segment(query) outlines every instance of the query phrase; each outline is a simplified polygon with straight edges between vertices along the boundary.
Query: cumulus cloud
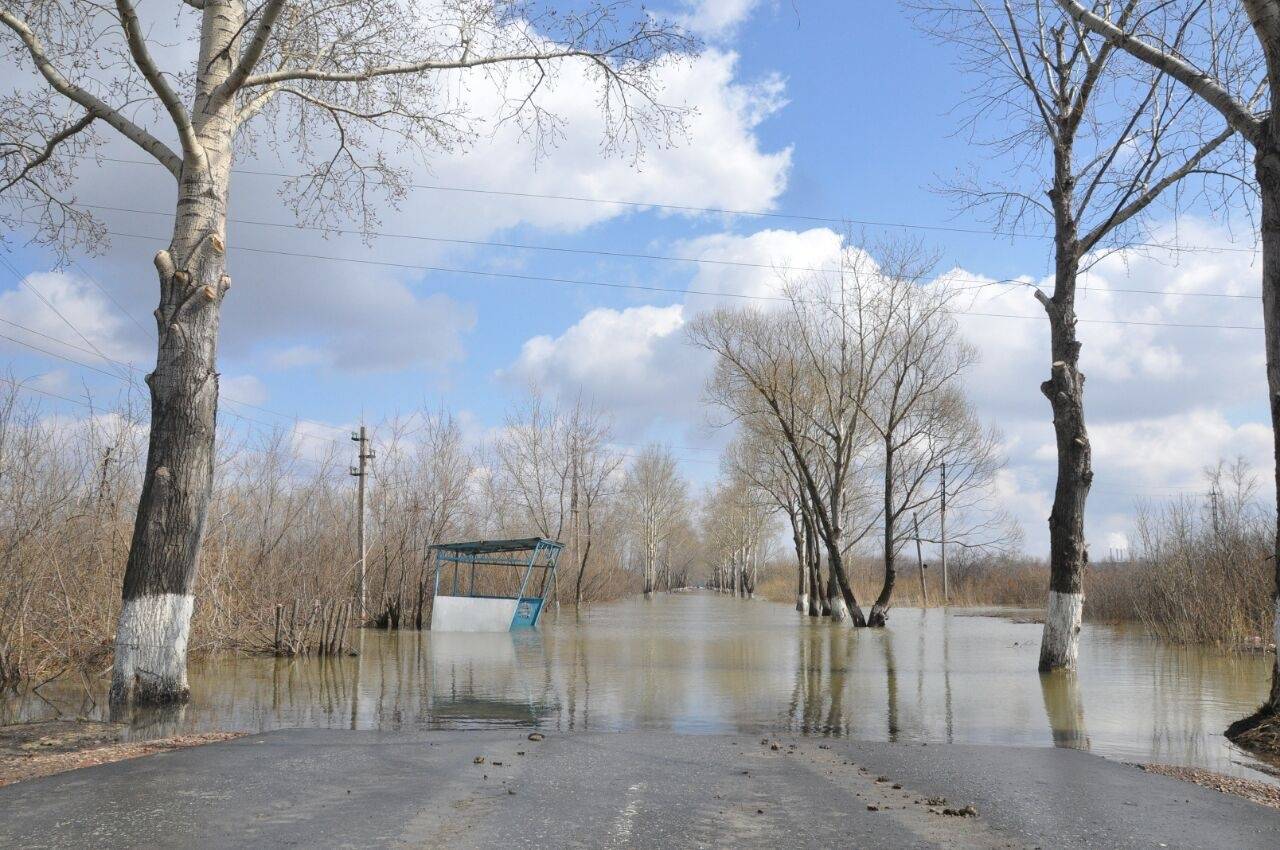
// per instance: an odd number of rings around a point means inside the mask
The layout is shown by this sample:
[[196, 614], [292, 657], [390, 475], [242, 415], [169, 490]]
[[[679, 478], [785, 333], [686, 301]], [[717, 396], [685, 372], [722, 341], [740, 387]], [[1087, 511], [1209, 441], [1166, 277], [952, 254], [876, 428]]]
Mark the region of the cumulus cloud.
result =
[[[561, 119], [554, 143], [538, 151], [520, 125], [496, 120], [511, 105], [507, 97], [528, 79], [515, 72], [501, 92], [479, 75], [444, 75], [440, 84], [474, 120], [477, 134], [470, 144], [433, 153], [425, 163], [398, 146], [383, 150], [392, 165], [408, 169], [415, 184], [398, 209], [379, 202], [377, 227], [386, 233], [477, 240], [520, 226], [567, 234], [644, 209], [627, 205], [546, 200], [535, 195], [569, 195], [704, 207], [771, 208], [785, 187], [792, 150], [764, 150], [756, 128], [785, 105], [785, 85], [779, 76], [740, 79], [736, 53], [715, 47], [692, 59], [667, 61], [656, 71], [663, 104], [697, 106], [687, 114], [686, 132], [651, 140], [637, 159], [634, 150], [602, 151], [606, 128], [588, 63], [559, 62], [559, 78], [539, 88], [540, 106]], [[324, 365], [357, 371], [414, 369], [443, 370], [464, 356], [465, 333], [475, 320], [465, 303], [418, 291], [434, 283], [432, 275], [349, 265], [315, 257], [343, 256], [409, 266], [475, 260], [475, 249], [413, 239], [375, 238], [374, 249], [352, 234], [328, 234], [233, 221], [229, 228], [229, 264], [235, 285], [225, 305], [221, 351], [225, 357], [265, 357], [277, 370]], [[171, 220], [172, 179], [157, 166], [107, 162], [96, 168], [82, 165], [76, 192], [86, 203], [116, 205], [157, 211], [159, 215], [94, 209], [115, 233], [109, 252], [95, 263], [94, 274], [128, 310], [149, 324], [157, 287], [149, 256], [166, 241]], [[279, 200], [280, 179], [255, 172], [296, 171], [297, 164], [268, 144], [239, 151], [231, 196], [232, 218], [289, 223], [291, 219]], [[158, 49], [166, 67], [180, 68], [190, 61], [190, 44], [175, 35], [173, 50]], [[148, 157], [106, 132], [106, 156], [143, 161]], [[525, 198], [436, 190], [427, 186], [518, 190]], [[26, 84], [35, 78], [21, 68], [0, 72], [0, 82]], [[277, 136], [287, 142], [297, 128], [282, 125]], [[114, 308], [105, 305], [90, 311], [108, 317]], [[130, 353], [146, 358], [148, 345]], [[485, 263], [511, 259], [489, 255]], [[156, 33], [171, 33], [171, 21]]]
[[723, 39], [733, 34], [740, 25], [745, 22], [760, 4], [760, 0], [683, 0], [681, 10], [676, 13], [676, 20], [691, 31], [708, 38]]
[[705, 372], [705, 359], [685, 346], [682, 331], [685, 321], [685, 309], [681, 304], [663, 307], [645, 306], [618, 310], [603, 308], [590, 311], [558, 337], [538, 336], [526, 341], [515, 363], [503, 373], [506, 378], [530, 382], [565, 397], [581, 396], [593, 399], [614, 415], [627, 433], [637, 433], [663, 420], [686, 420], [696, 403], [700, 389], [699, 376]]
[[[28, 274], [18, 288], [0, 293], [0, 315], [5, 333], [77, 359], [102, 365], [94, 349], [108, 358], [128, 362], [145, 360], [151, 347], [149, 341], [131, 321], [119, 312], [93, 283], [82, 276], [63, 272]], [[60, 345], [53, 340], [64, 340], [68, 346]], [[6, 342], [11, 349], [22, 346]], [[88, 354], [74, 349], [89, 349]]]
[[[1185, 254], [1144, 249], [1115, 253], [1096, 262], [1083, 279], [1078, 306], [1088, 421], [1094, 450], [1095, 484], [1090, 504], [1089, 535], [1098, 544], [1118, 548], [1136, 499], [1202, 489], [1203, 470], [1221, 458], [1245, 457], [1263, 477], [1270, 476], [1270, 427], [1267, 423], [1261, 334], [1255, 331], [1195, 328], [1178, 325], [1258, 325], [1258, 259], [1213, 225], [1183, 220], [1178, 235], [1183, 242], [1222, 250]], [[1009, 464], [997, 480], [996, 499], [1023, 523], [1030, 551], [1044, 551], [1056, 468], [1050, 410], [1039, 389], [1049, 369], [1048, 324], [1031, 286], [1049, 289], [1052, 282], [1027, 275], [1017, 284], [999, 284], [968, 269], [952, 269], [939, 277], [960, 291], [956, 316], [966, 337], [979, 349], [982, 358], [967, 376], [968, 391], [981, 415], [1001, 428]], [[685, 344], [680, 329], [694, 314], [715, 304], [742, 303], [708, 295], [692, 295], [682, 305], [591, 311], [560, 334], [531, 339], [510, 371], [564, 390], [581, 391], [626, 409], [633, 429], [681, 419], [694, 424], [707, 416], [695, 391], [705, 383], [712, 362]], [[775, 297], [789, 268], [832, 268], [840, 255], [841, 236], [825, 227], [805, 231], [763, 230], [747, 235], [724, 233], [683, 241], [673, 248], [707, 261], [692, 274], [690, 288], [709, 293]], [[1192, 293], [1208, 292], [1243, 298], [1212, 298]], [[686, 385], [683, 391], [671, 379], [673, 370]], [[752, 263], [746, 268], [720, 262]], [[768, 310], [770, 301], [752, 302]], [[1172, 235], [1157, 232], [1154, 242]]]

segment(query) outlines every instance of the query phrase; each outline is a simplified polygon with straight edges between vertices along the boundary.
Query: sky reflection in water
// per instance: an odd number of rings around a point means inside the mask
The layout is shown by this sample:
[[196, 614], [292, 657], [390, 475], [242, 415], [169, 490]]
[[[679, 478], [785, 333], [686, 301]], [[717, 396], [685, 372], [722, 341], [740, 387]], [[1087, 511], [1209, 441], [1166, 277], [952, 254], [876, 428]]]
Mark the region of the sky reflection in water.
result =
[[[1119, 760], [1187, 764], [1260, 779], [1250, 760], [1219, 734], [1230, 721], [1253, 710], [1264, 696], [1269, 659], [1161, 644], [1133, 629], [1085, 625], [1078, 676], [1036, 674], [1040, 625], [958, 611], [896, 609], [886, 630], [851, 630], [801, 617], [786, 606], [691, 592], [595, 607], [580, 618], [549, 613], [538, 632], [490, 635], [365, 632], [360, 657], [337, 660], [222, 657], [192, 664], [192, 703], [181, 710], [137, 713], [132, 722], [136, 738], [211, 728], [258, 730], [295, 726], [378, 729], [537, 726], [560, 730], [668, 729], [690, 733], [783, 731], [871, 740], [1080, 747]], [[64, 714], [102, 717], [101, 696], [61, 682], [42, 688], [43, 700], [31, 695], [9, 699], [2, 708], [5, 722]]]

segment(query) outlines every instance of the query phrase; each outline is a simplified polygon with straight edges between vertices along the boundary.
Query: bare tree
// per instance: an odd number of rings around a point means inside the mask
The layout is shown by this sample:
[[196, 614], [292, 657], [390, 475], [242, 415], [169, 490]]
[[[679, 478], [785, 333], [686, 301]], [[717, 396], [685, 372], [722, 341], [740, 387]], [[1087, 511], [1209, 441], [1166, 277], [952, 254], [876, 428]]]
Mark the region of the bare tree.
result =
[[570, 517], [572, 537], [570, 551], [576, 563], [574, 594], [575, 609], [580, 609], [584, 599], [584, 582], [590, 562], [593, 545], [599, 532], [603, 513], [608, 507], [618, 483], [615, 479], [623, 459], [620, 454], [611, 450], [608, 444], [612, 431], [610, 422], [601, 412], [585, 404], [579, 399], [567, 417], [564, 439], [570, 467]]
[[871, 387], [868, 365], [876, 361], [883, 338], [872, 321], [868, 305], [874, 286], [876, 263], [867, 253], [846, 247], [837, 271], [785, 283], [786, 312], [779, 314], [748, 308], [719, 308], [696, 318], [687, 328], [691, 342], [716, 354], [718, 364], [707, 389], [708, 397], [736, 420], [769, 419], [790, 454], [814, 519], [814, 529], [825, 548], [832, 579], [828, 589], [832, 618], [859, 626], [867, 625], [844, 567], [847, 552], [872, 529], [877, 515], [861, 503], [870, 492], [859, 484], [870, 468], [866, 451], [874, 432], [864, 416]]
[[[1267, 376], [1277, 466], [1276, 487], [1280, 497], [1280, 118], [1273, 107], [1280, 89], [1280, 1], [1264, 0], [1130, 3], [1144, 12], [1129, 19], [1115, 16], [1111, 8], [1068, 0], [1057, 0], [1074, 20], [1110, 44], [1181, 85], [1186, 93], [1215, 110], [1253, 151], [1253, 174], [1261, 202], [1262, 296]], [[1274, 660], [1269, 695], [1257, 713], [1230, 726], [1227, 735], [1244, 743], [1273, 736], [1280, 725], [1280, 654]], [[1276, 583], [1272, 590], [1276, 640], [1280, 642], [1280, 528], [1277, 524], [1273, 556]]]
[[726, 450], [723, 462], [730, 479], [744, 482], [767, 496], [775, 509], [786, 514], [792, 535], [797, 567], [796, 610], [802, 613], [820, 613], [820, 609], [813, 608], [818, 592], [813, 588], [821, 583], [811, 575], [810, 543], [804, 512], [808, 509], [802, 498], [803, 488], [785, 445], [777, 438], [776, 429], [768, 429], [768, 422], [741, 423], [742, 431]]
[[659, 560], [663, 546], [683, 523], [688, 513], [687, 485], [679, 474], [674, 456], [665, 448], [655, 444], [643, 448], [627, 470], [621, 493], [623, 501], [621, 508], [625, 514], [632, 538], [639, 547], [644, 575], [643, 592], [647, 598], [657, 589]]
[[754, 597], [760, 564], [766, 556], [770, 540], [776, 529], [772, 519], [779, 509], [778, 497], [756, 484], [751, 474], [742, 474], [751, 461], [743, 453], [744, 443], [738, 442], [731, 446], [724, 459], [725, 474], [710, 490], [703, 503], [703, 534], [709, 546], [712, 562], [727, 574], [728, 588], [738, 596]]
[[[1078, 275], [1108, 251], [1130, 244], [1144, 232], [1145, 213], [1160, 196], [1190, 175], [1215, 168], [1214, 156], [1233, 135], [1232, 127], [1211, 127], [1193, 99], [1159, 74], [1122, 67], [1113, 44], [1079, 27], [1050, 0], [953, 0], [928, 7], [927, 26], [946, 40], [960, 44], [970, 70], [982, 80], [974, 89], [975, 119], [994, 117], [1009, 133], [990, 141], [1000, 153], [1017, 158], [1007, 185], [961, 184], [952, 188], [963, 201], [988, 207], [1002, 226], [1046, 226], [1053, 239], [1053, 295], [1033, 290], [1048, 316], [1051, 342], [1050, 378], [1040, 386], [1053, 411], [1058, 463], [1054, 503], [1049, 520], [1051, 573], [1048, 606], [1039, 664], [1041, 671], [1075, 667], [1083, 605], [1083, 576], [1088, 557], [1084, 529], [1086, 501], [1093, 476], [1084, 409], [1084, 377], [1079, 368], [1080, 342], [1077, 334], [1076, 293]], [[1117, 15], [1118, 27], [1126, 33], [1141, 23], [1137, 0], [1102, 0], [1095, 7]]]
[[559, 540], [570, 518], [570, 505], [572, 498], [572, 466], [566, 450], [565, 422], [554, 403], [548, 403], [538, 391], [531, 391], [524, 402], [507, 413], [504, 430], [493, 442], [494, 453], [498, 462], [500, 484], [526, 524], [548, 539]]
[[267, 0], [255, 6], [241, 0], [188, 0], [176, 10], [179, 35], [197, 44], [192, 65], [176, 74], [160, 68], [149, 29], [132, 0], [103, 5], [51, 0], [5, 0], [0, 6], [3, 59], [32, 72], [32, 85], [0, 101], [0, 187], [16, 218], [37, 217], [42, 238], [69, 247], [102, 236], [68, 194], [76, 163], [107, 131], [132, 143], [171, 173], [178, 193], [171, 245], [154, 256], [160, 283], [158, 363], [147, 379], [152, 395], [150, 445], [119, 621], [112, 692], [114, 700], [181, 701], [187, 697], [185, 658], [194, 584], [210, 496], [218, 383], [216, 352], [220, 307], [231, 285], [225, 260], [227, 207], [235, 158], [260, 130], [295, 148], [305, 173], [290, 184], [286, 198], [302, 217], [324, 221], [351, 212], [368, 224], [377, 197], [394, 199], [404, 192], [404, 175], [378, 150], [384, 138], [395, 137], [421, 153], [465, 142], [475, 131], [474, 117], [451, 94], [453, 77], [469, 69], [485, 77], [505, 99], [502, 119], [517, 122], [544, 140], [553, 140], [559, 124], [538, 98], [548, 82], [568, 64], [584, 67], [597, 83], [609, 146], [631, 146], [654, 134], [664, 137], [680, 123], [681, 112], [660, 104], [654, 70], [663, 58], [692, 47], [686, 35], [643, 12], [629, 14], [617, 3], [590, 3], [582, 13], [565, 14], [515, 0], [451, 0], [423, 5], [409, 0]]
[[961, 337], [958, 326], [949, 311], [954, 295], [942, 282], [922, 283], [934, 261], [913, 245], [903, 244], [882, 259], [875, 293], [869, 307], [885, 341], [878, 349], [879, 359], [871, 364], [871, 389], [867, 400], [866, 417], [879, 439], [882, 469], [884, 581], [868, 617], [868, 626], [884, 626], [895, 584], [897, 555], [908, 530], [897, 525], [899, 519], [919, 510], [923, 486], [938, 470], [928, 462], [935, 456], [929, 449], [948, 426], [946, 400], [958, 392], [957, 379], [977, 359], [977, 351]]

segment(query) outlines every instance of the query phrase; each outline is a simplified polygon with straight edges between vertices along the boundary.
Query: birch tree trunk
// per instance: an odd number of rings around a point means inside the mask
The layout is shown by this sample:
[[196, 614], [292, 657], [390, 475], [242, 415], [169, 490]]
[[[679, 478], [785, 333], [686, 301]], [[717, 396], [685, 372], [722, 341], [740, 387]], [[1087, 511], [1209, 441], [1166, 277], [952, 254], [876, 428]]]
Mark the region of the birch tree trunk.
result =
[[155, 255], [161, 299], [155, 314], [159, 341], [156, 368], [146, 379], [151, 392], [151, 423], [145, 476], [123, 586], [123, 604], [118, 622], [110, 697], [113, 702], [163, 703], [187, 700], [186, 656], [195, 582], [212, 485], [214, 445], [219, 386], [216, 357], [221, 302], [231, 284], [225, 268], [225, 228], [234, 126], [233, 102], [228, 101], [210, 112], [202, 108], [230, 72], [234, 41], [243, 23], [243, 3], [211, 4], [204, 14], [193, 127], [198, 146], [185, 152], [179, 184], [175, 222], [170, 246]]

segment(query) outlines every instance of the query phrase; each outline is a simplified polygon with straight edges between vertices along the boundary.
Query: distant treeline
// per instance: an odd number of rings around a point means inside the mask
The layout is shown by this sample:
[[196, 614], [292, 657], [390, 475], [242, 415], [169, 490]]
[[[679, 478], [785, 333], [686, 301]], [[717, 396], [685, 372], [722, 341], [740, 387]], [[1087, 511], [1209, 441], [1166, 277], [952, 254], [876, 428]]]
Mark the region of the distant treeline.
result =
[[[367, 611], [370, 625], [415, 628], [429, 620], [433, 561], [427, 547], [447, 540], [541, 535], [566, 542], [554, 597], [563, 605], [603, 601], [639, 592], [647, 574], [660, 586], [683, 584], [695, 536], [683, 504], [687, 488], [666, 450], [653, 445], [624, 454], [613, 447], [609, 419], [583, 405], [561, 407], [532, 396], [511, 410], [502, 427], [481, 435], [467, 435], [459, 419], [444, 409], [424, 409], [370, 426], [375, 457], [368, 486]], [[7, 383], [0, 393], [0, 682], [93, 674], [108, 669], [145, 457], [147, 416], [136, 395], [76, 417], [54, 414], [33, 394]], [[353, 598], [357, 565], [354, 444], [347, 431], [303, 421], [272, 428], [240, 419], [238, 407], [223, 411], [213, 493], [195, 592], [197, 601], [190, 642], [191, 651], [266, 648], [274, 641], [276, 606], [300, 602], [304, 609]]]

